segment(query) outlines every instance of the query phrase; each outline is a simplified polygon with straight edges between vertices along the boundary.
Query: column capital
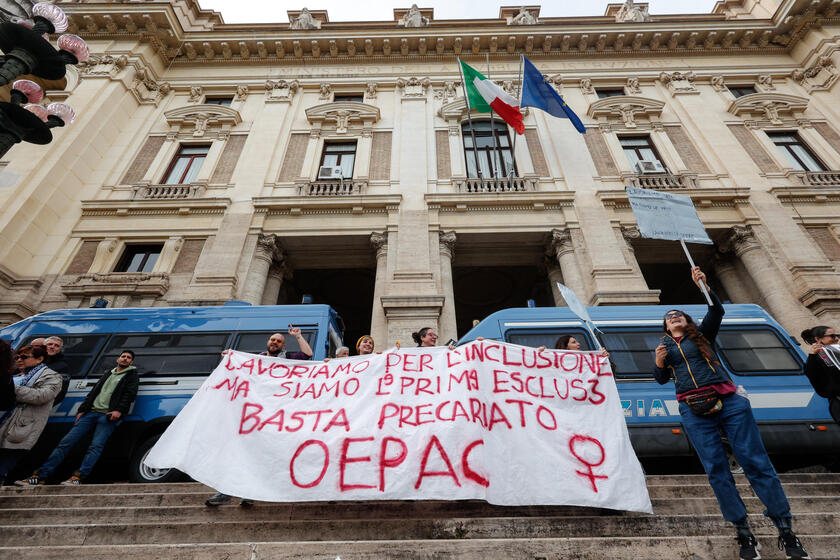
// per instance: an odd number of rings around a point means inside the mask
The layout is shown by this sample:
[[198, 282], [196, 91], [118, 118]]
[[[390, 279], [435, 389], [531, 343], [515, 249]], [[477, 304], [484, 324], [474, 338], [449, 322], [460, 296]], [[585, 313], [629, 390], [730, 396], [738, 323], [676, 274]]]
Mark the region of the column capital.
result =
[[550, 249], [554, 252], [557, 257], [561, 255], [574, 250], [574, 247], [570, 231], [567, 227], [562, 229], [551, 229], [551, 236], [549, 242]]
[[642, 238], [639, 228], [636, 226], [621, 226], [621, 233], [626, 243], [627, 248], [633, 253], [635, 252], [635, 248], [633, 242], [638, 240]]
[[255, 258], [261, 259], [271, 263], [275, 261], [282, 261], [282, 250], [279, 246], [277, 236], [273, 234], [259, 234], [256, 245]]
[[726, 240], [726, 244], [734, 250], [735, 254], [739, 257], [748, 252], [761, 247], [760, 243], [756, 237], [752, 226], [735, 225], [731, 229]]
[[387, 252], [387, 232], [372, 232], [370, 236], [370, 243], [375, 249], [377, 258], [386, 254]]
[[268, 276], [283, 280], [292, 279], [292, 273], [288, 266], [286, 265], [285, 260], [281, 262], [273, 262], [270, 267], [268, 272]]
[[454, 250], [457, 239], [456, 233], [453, 231], [445, 232], [441, 231], [439, 234], [439, 239], [440, 249], [441, 253], [446, 253], [450, 259], [454, 254]]

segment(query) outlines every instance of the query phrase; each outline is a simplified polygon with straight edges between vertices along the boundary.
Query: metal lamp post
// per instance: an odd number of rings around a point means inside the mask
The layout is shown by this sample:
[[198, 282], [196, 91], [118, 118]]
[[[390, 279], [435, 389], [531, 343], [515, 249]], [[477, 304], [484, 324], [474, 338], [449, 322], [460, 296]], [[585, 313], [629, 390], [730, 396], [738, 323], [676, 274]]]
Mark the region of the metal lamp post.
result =
[[[8, 84], [21, 75], [29, 74], [48, 80], [60, 79], [66, 75], [66, 64], [74, 65], [87, 59], [89, 55], [87, 44], [78, 36], [69, 34], [61, 35], [57, 40], [58, 50], [49, 43], [48, 34], [65, 31], [68, 25], [67, 17], [59, 7], [49, 3], [38, 3], [32, 7], [33, 20], [21, 19], [0, 24], [0, 49], [4, 54], [0, 59], [0, 86]], [[43, 98], [43, 92], [37, 84], [28, 80], [17, 80], [12, 85], [11, 102], [0, 102], [0, 158], [15, 144], [22, 141], [37, 144], [48, 144], [52, 139], [51, 128], [70, 124], [75, 117], [73, 109], [68, 105], [61, 103], [52, 103], [44, 107], [38, 104]]]

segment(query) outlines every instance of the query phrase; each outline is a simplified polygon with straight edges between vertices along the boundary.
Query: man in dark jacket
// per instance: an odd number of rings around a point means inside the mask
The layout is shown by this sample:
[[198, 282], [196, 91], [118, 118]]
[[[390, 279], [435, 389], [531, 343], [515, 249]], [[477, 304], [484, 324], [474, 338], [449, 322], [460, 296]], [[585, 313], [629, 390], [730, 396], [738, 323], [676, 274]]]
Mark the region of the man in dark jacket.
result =
[[49, 368], [58, 373], [62, 379], [62, 386], [60, 391], [53, 403], [54, 406], [62, 402], [66, 395], [71, 377], [70, 369], [63, 353], [63, 340], [57, 336], [50, 336], [44, 340], [44, 344], [47, 354], [47, 358], [45, 361]]
[[94, 434], [79, 470], [61, 485], [79, 485], [89, 475], [99, 458], [109, 437], [127, 414], [136, 397], [139, 385], [139, 376], [137, 370], [133, 365], [134, 353], [130, 350], [123, 350], [117, 359], [117, 366], [105, 374], [95, 385], [79, 408], [75, 424], [50, 455], [46, 462], [27, 479], [14, 482], [17, 486], [42, 485], [77, 443], [93, 429]]

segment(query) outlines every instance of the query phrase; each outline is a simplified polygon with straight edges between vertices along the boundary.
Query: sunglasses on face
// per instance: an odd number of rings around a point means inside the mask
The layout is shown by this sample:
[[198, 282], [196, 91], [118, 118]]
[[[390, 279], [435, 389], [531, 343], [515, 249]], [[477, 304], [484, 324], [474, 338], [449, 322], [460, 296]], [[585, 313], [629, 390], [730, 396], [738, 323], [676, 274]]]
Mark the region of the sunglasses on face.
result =
[[34, 357], [31, 355], [18, 355], [17, 357], [16, 355], [16, 360], [25, 360]]
[[833, 338], [831, 339], [836, 340], [840, 339], [840, 335], [836, 334], [824, 334], [822, 338]]
[[669, 320], [676, 317], [680, 317], [684, 315], [683, 313], [679, 312], [669, 312], [664, 316], [665, 320]]

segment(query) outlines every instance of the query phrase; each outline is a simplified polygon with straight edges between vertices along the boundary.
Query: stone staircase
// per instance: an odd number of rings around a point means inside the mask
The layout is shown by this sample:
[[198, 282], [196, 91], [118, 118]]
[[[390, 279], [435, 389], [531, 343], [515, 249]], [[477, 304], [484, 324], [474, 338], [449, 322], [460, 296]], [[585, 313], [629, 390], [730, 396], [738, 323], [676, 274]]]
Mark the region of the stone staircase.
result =
[[[738, 558], [732, 529], [723, 521], [704, 475], [656, 475], [646, 478], [656, 515], [630, 514], [583, 508], [547, 506], [502, 507], [474, 501], [259, 503], [247, 509], [234, 504], [211, 509], [202, 504], [213, 491], [198, 483], [85, 485], [77, 487], [0, 488], [0, 558], [51, 560], [147, 560], [151, 559], [264, 560], [281, 558], [336, 560], [416, 558], [441, 559], [623, 559], [700, 560]], [[782, 474], [781, 478], [794, 512], [795, 528], [813, 559], [839, 559], [840, 551], [840, 474]], [[776, 548], [775, 528], [760, 513], [764, 510], [742, 475], [737, 478], [765, 559], [785, 558]]]

